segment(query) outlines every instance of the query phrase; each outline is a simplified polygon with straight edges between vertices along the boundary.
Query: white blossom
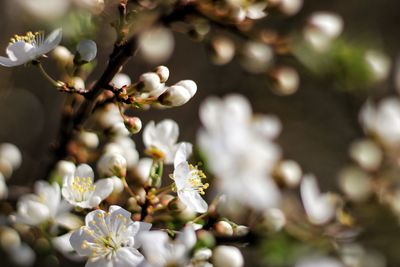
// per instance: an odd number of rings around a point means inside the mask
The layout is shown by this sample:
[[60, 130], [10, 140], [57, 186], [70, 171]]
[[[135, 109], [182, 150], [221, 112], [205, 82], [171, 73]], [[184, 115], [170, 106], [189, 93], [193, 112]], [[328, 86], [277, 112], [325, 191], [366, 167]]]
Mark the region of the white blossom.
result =
[[39, 181], [35, 183], [34, 194], [23, 195], [19, 200], [17, 204], [17, 212], [13, 214], [14, 221], [16, 222], [35, 226], [50, 220], [55, 223], [69, 228], [74, 227], [70, 223], [70, 219], [75, 217], [69, 213], [71, 206], [65, 202], [61, 200], [60, 186], [56, 183], [50, 184], [45, 181]]
[[113, 183], [111, 179], [102, 179], [94, 183], [94, 174], [92, 169], [88, 164], [80, 164], [73, 175], [69, 175], [65, 176], [62, 189], [62, 194], [65, 199], [71, 204], [83, 208], [93, 208], [99, 205], [101, 201], [108, 197], [113, 191]]
[[380, 141], [389, 146], [394, 145], [400, 145], [400, 99], [392, 97], [384, 99], [379, 103], [375, 105], [371, 102], [367, 102], [363, 107], [360, 113], [359, 117], [361, 122], [363, 126], [366, 131], [375, 135], [380, 139]]
[[179, 200], [184, 204], [191, 210], [197, 212], [202, 213], [206, 212], [208, 208], [207, 204], [201, 196], [205, 194], [204, 190], [208, 188], [209, 184], [201, 181], [206, 178], [203, 172], [196, 166], [190, 165], [186, 160], [187, 156], [187, 149], [185, 144], [181, 144], [176, 154], [174, 164], [175, 169], [174, 170], [172, 177], [174, 180]]
[[0, 65], [7, 67], [12, 67], [25, 64], [38, 58], [54, 49], [60, 42], [62, 38], [62, 32], [61, 28], [55, 30], [44, 40], [44, 32], [34, 32], [36, 33], [28, 32], [25, 36], [21, 36], [15, 35], [11, 40], [9, 45], [6, 49], [6, 53], [8, 57], [0, 57]]
[[141, 233], [150, 229], [151, 225], [143, 222], [134, 222], [131, 218], [131, 213], [120, 207], [114, 205], [110, 207], [108, 212], [101, 210], [96, 210], [87, 214], [85, 220], [85, 225], [73, 232], [70, 238], [70, 243], [79, 255], [89, 258], [85, 267], [133, 267], [137, 266], [143, 261], [144, 257], [138, 250], [141, 244], [137, 237]]
[[113, 176], [115, 175], [119, 177], [123, 177], [126, 175], [127, 163], [126, 159], [120, 154], [118, 153], [106, 153], [102, 155], [97, 164], [97, 169], [99, 174], [103, 177], [108, 177]]
[[315, 176], [311, 175], [305, 175], [301, 183], [300, 188], [301, 197], [305, 211], [310, 221], [315, 224], [324, 224], [330, 221], [334, 217], [335, 213], [335, 207], [333, 202], [330, 198], [329, 194], [321, 194]]
[[148, 153], [149, 153], [153, 156], [163, 159], [166, 164], [172, 164], [174, 161], [175, 154], [178, 148], [181, 144], [185, 144], [185, 148], [187, 149], [187, 155], [190, 155], [192, 150], [192, 145], [185, 142], [177, 143], [178, 138], [179, 134], [179, 128], [176, 122], [170, 119], [166, 119], [156, 124], [152, 121], [149, 122], [144, 129], [143, 134], [143, 141], [146, 147]]
[[196, 235], [194, 230], [192, 226], [188, 224], [184, 229], [178, 236], [174, 241], [171, 241], [167, 233], [162, 231], [152, 231], [146, 232], [140, 235], [142, 246], [145, 256], [147, 262], [150, 266], [155, 267], [182, 266], [186, 266], [189, 260], [188, 254], [196, 242]]
[[260, 127], [259, 123], [254, 123], [250, 104], [245, 98], [239, 95], [229, 95], [222, 100], [215, 98], [208, 98], [200, 107], [200, 117], [205, 128], [200, 131], [198, 137], [198, 142], [206, 157], [207, 167], [217, 176], [216, 183], [221, 192], [225, 193], [228, 199], [256, 209], [263, 209], [277, 205], [280, 194], [270, 175], [280, 156], [280, 150], [267, 136], [274, 137], [280, 130], [264, 130], [277, 128], [275, 120], [263, 120], [267, 125]]

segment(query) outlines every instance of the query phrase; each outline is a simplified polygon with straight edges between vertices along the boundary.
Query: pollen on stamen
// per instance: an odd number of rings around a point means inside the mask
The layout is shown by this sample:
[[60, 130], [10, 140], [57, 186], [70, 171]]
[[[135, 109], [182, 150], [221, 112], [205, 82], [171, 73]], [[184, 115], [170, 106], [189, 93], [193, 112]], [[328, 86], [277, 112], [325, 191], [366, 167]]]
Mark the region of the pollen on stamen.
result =
[[207, 183], [203, 183], [202, 180], [207, 178], [203, 171], [198, 169], [198, 166], [194, 166], [190, 164], [189, 166], [190, 170], [191, 177], [189, 178], [189, 182], [198, 193], [199, 191], [199, 194], [204, 195], [205, 194], [205, 190], [209, 187], [209, 184]]

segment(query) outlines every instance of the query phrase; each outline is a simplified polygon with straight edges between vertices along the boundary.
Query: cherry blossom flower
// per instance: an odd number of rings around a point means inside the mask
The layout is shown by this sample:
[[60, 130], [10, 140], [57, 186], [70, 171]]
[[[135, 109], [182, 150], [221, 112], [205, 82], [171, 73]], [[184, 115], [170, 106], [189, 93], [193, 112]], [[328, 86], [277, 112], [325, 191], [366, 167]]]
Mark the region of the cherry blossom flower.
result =
[[142, 243], [143, 252], [144, 252], [147, 264], [153, 267], [182, 266], [186, 266], [189, 260], [188, 254], [196, 242], [196, 235], [192, 225], [187, 225], [174, 241], [171, 241], [167, 233], [162, 231], [152, 231], [146, 232], [140, 235], [140, 239]]
[[15, 35], [11, 40], [9, 45], [6, 49], [6, 53], [8, 57], [0, 57], [0, 65], [7, 67], [12, 67], [22, 65], [31, 61], [35, 60], [54, 49], [60, 42], [62, 38], [62, 29], [60, 28], [55, 30], [45, 39], [44, 36], [44, 32], [34, 32], [36, 33], [29, 32], [24, 36]]
[[187, 150], [185, 144], [181, 144], [176, 154], [174, 164], [175, 169], [172, 176], [175, 182], [176, 189], [179, 199], [191, 210], [197, 212], [202, 213], [206, 212], [208, 208], [207, 204], [201, 196], [205, 194], [204, 190], [208, 188], [209, 184], [207, 183], [203, 183], [202, 180], [206, 178], [205, 174], [196, 166], [190, 165], [186, 160], [187, 156]]
[[67, 228], [72, 228], [70, 222], [73, 215], [69, 213], [71, 206], [64, 201], [61, 201], [60, 186], [56, 183], [50, 184], [45, 181], [39, 181], [35, 183], [35, 194], [28, 194], [21, 197], [17, 204], [17, 212], [13, 216], [16, 222], [35, 226], [50, 220], [56, 224], [61, 225]]
[[70, 238], [70, 243], [79, 255], [87, 257], [86, 267], [133, 267], [137, 266], [143, 261], [144, 257], [138, 250], [141, 245], [140, 241], [137, 237], [141, 232], [150, 230], [151, 224], [140, 222], [135, 222], [131, 220], [131, 213], [120, 207], [114, 205], [110, 207], [108, 212], [101, 210], [96, 210], [87, 214], [85, 220], [85, 225], [73, 232]]
[[153, 156], [164, 160], [164, 163], [168, 164], [172, 164], [174, 160], [175, 154], [180, 144], [184, 143], [187, 150], [189, 156], [192, 150], [192, 145], [184, 142], [178, 143], [177, 142], [179, 134], [179, 128], [176, 122], [170, 119], [166, 119], [155, 125], [154, 121], [150, 121], [146, 126], [143, 132], [143, 140], [149, 154]]
[[100, 180], [93, 184], [94, 177], [94, 173], [92, 169], [89, 165], [85, 164], [80, 164], [73, 175], [68, 175], [64, 177], [64, 181], [62, 189], [62, 194], [65, 199], [70, 203], [75, 206], [83, 208], [93, 208], [99, 205], [101, 201], [108, 197], [112, 193], [113, 189], [113, 184], [112, 180], [108, 178]]

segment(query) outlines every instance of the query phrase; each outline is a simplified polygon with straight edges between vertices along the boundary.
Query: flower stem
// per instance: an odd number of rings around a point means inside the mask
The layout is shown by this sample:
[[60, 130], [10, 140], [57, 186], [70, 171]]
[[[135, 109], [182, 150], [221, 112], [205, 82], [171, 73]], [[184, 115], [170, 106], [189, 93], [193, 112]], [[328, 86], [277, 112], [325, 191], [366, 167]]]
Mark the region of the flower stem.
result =
[[62, 84], [58, 81], [57, 81], [50, 76], [45, 70], [40, 62], [36, 62], [35, 61], [34, 66], [37, 66], [39, 69], [44, 78], [48, 80], [48, 81], [53, 84], [52, 85], [56, 87], [60, 87], [61, 85]]
[[122, 177], [121, 179], [126, 190], [129, 194], [130, 196], [134, 197], [136, 196], [134, 192], [132, 191], [127, 182], [125, 177]]
[[162, 188], [160, 188], [157, 190], [156, 190], [155, 194], [158, 195], [160, 195], [168, 192], [172, 190], [172, 184], [167, 186], [166, 186]]
[[191, 221], [194, 223], [195, 223], [200, 220], [208, 216], [209, 215], [208, 212], [206, 212], [200, 215]]

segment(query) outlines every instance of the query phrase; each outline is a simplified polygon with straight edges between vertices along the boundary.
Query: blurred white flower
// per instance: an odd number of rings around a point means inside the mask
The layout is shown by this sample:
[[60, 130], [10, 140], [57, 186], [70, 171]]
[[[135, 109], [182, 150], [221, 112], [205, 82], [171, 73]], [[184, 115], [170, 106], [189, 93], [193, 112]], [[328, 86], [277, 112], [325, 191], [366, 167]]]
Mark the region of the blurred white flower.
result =
[[192, 145], [188, 143], [184, 142], [177, 143], [178, 138], [179, 134], [179, 129], [178, 124], [174, 121], [170, 119], [166, 119], [156, 124], [153, 120], [149, 122], [144, 129], [143, 134], [143, 141], [149, 154], [156, 158], [163, 159], [165, 164], [171, 164], [174, 162], [175, 154], [177, 150], [181, 144], [185, 144], [185, 148], [187, 149], [187, 155], [190, 155], [192, 150]]
[[330, 221], [335, 215], [335, 207], [333, 202], [330, 198], [329, 194], [321, 194], [315, 176], [307, 174], [303, 178], [300, 188], [301, 197], [305, 211], [310, 221], [315, 224], [324, 224]]
[[8, 190], [7, 185], [5, 181], [5, 178], [1, 172], [0, 173], [0, 200], [3, 199], [7, 198], [8, 194]]
[[175, 168], [172, 177], [174, 180], [179, 200], [184, 204], [191, 210], [197, 212], [202, 213], [206, 212], [208, 208], [207, 204], [201, 196], [205, 194], [204, 190], [208, 188], [209, 184], [207, 183], [203, 183], [202, 180], [206, 178], [205, 174], [195, 166], [189, 165], [186, 159], [189, 155], [187, 149], [186, 144], [181, 144], [177, 150], [174, 162], [174, 166]]
[[242, 56], [240, 62], [245, 69], [250, 72], [257, 74], [262, 73], [268, 69], [271, 65], [274, 57], [273, 51], [271, 47], [263, 43], [254, 41], [250, 41], [246, 43], [242, 49]]
[[12, 38], [10, 43], [6, 50], [7, 57], [0, 57], [0, 65], [7, 67], [12, 67], [25, 64], [38, 58], [54, 49], [60, 42], [62, 38], [62, 32], [61, 28], [55, 30], [44, 40], [44, 32], [34, 32], [36, 33], [29, 32], [24, 36], [20, 36], [16, 35]]
[[31, 15], [39, 19], [49, 21], [53, 21], [60, 18], [67, 12], [70, 5], [70, 0], [33, 0], [35, 1], [29, 0], [17, 0], [16, 3], [24, 10]]
[[365, 60], [370, 70], [375, 81], [380, 81], [386, 79], [389, 74], [391, 67], [391, 62], [388, 56], [383, 53], [379, 51], [373, 50], [367, 50], [365, 54]]
[[38, 225], [49, 220], [56, 224], [69, 228], [73, 227], [70, 223], [70, 217], [74, 215], [69, 213], [71, 206], [65, 202], [61, 201], [60, 186], [56, 183], [50, 184], [45, 181], [39, 181], [35, 183], [35, 194], [28, 194], [21, 197], [17, 204], [17, 212], [13, 215], [15, 222], [31, 225]]
[[148, 264], [153, 267], [182, 266], [186, 266], [189, 260], [189, 253], [192, 248], [196, 242], [196, 235], [192, 225], [187, 225], [174, 241], [171, 241], [167, 233], [162, 231], [152, 231], [146, 232], [140, 235], [140, 239], [142, 243], [142, 246], [145, 257]]
[[62, 178], [67, 175], [73, 175], [76, 169], [76, 167], [74, 163], [69, 161], [63, 160], [61, 160], [57, 162], [54, 172], [54, 177], [63, 179]]
[[217, 176], [216, 184], [220, 190], [227, 195], [228, 199], [260, 210], [277, 205], [280, 197], [279, 190], [269, 175], [280, 156], [280, 148], [269, 139], [275, 137], [280, 130], [280, 125], [273, 119], [265, 118], [261, 121], [254, 121], [250, 104], [245, 98], [239, 95], [230, 95], [221, 100], [214, 97], [208, 98], [200, 107], [200, 117], [205, 128], [198, 133], [198, 143], [205, 154], [208, 168]]
[[112, 142], [108, 143], [105, 147], [104, 149], [105, 153], [117, 153], [123, 156], [126, 160], [127, 164], [127, 168], [133, 168], [137, 163], [139, 159], [139, 154], [137, 150], [136, 149], [136, 145], [134, 141], [130, 138], [127, 136], [117, 136], [113, 138]]
[[135, 167], [135, 173], [137, 177], [143, 184], [148, 180], [152, 165], [153, 161], [151, 158], [141, 158], [138, 162], [138, 163]]
[[55, 249], [59, 251], [63, 256], [71, 260], [76, 261], [81, 261], [85, 259], [82, 256], [78, 255], [71, 245], [70, 240], [72, 233], [73, 232], [69, 232], [65, 234], [57, 237], [52, 238], [51, 242]]
[[152, 63], [157, 63], [166, 61], [171, 55], [173, 51], [174, 47], [174, 39], [173, 35], [170, 30], [164, 27], [154, 27], [149, 30], [143, 32], [139, 37], [139, 50], [145, 59]]
[[362, 107], [359, 117], [363, 127], [368, 132], [377, 136], [382, 143], [389, 146], [396, 145], [400, 145], [400, 99], [393, 97], [381, 100], [377, 105], [375, 105], [369, 101]]
[[133, 267], [137, 266], [143, 261], [144, 257], [137, 249], [142, 245], [137, 236], [150, 229], [151, 224], [140, 222], [134, 222], [131, 218], [131, 213], [118, 206], [111, 205], [108, 212], [100, 210], [93, 211], [87, 214], [85, 220], [85, 225], [73, 232], [70, 238], [70, 242], [72, 246], [79, 255], [89, 258], [85, 266], [114, 267]]
[[240, 267], [244, 266], [244, 261], [243, 256], [239, 249], [235, 247], [231, 246], [220, 245], [215, 248], [213, 252], [212, 261], [215, 267]]
[[344, 265], [336, 259], [328, 257], [308, 257], [297, 262], [295, 266], [296, 267], [344, 267]]
[[62, 189], [62, 194], [65, 199], [71, 204], [83, 208], [93, 208], [97, 207], [100, 203], [112, 193], [113, 189], [113, 183], [111, 179], [102, 179], [93, 184], [94, 174], [92, 169], [88, 164], [80, 164], [73, 175], [69, 175], [65, 176]]
[[0, 158], [5, 160], [9, 162], [14, 170], [15, 170], [20, 167], [20, 166], [22, 162], [22, 156], [21, 152], [18, 147], [13, 144], [9, 143], [2, 143], [0, 146]]
[[333, 13], [325, 12], [317, 12], [312, 14], [303, 32], [305, 40], [310, 43], [311, 46], [318, 51], [322, 52], [326, 51], [329, 47], [332, 41], [340, 35], [343, 29], [343, 22], [342, 18], [338, 15]]

